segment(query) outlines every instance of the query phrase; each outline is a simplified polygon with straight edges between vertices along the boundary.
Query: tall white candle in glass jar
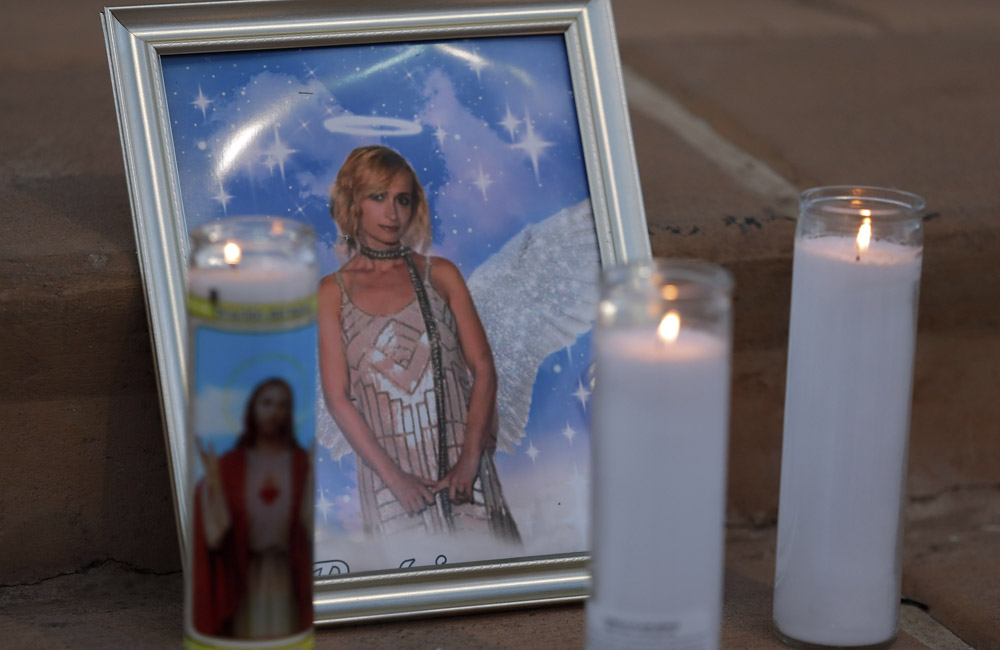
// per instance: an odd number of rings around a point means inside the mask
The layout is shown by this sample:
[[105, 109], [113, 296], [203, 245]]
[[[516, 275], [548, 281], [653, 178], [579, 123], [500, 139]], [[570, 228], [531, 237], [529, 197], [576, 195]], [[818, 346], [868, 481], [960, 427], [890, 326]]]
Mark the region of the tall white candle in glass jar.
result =
[[[314, 232], [307, 225], [282, 218], [242, 217], [211, 222], [192, 231], [188, 276], [189, 367], [187, 498], [185, 525], [185, 647], [303, 650], [314, 646], [312, 588], [313, 523], [312, 452], [315, 433], [316, 369], [316, 257]], [[245, 578], [267, 574], [267, 580]]]
[[601, 319], [595, 338], [596, 380], [593, 411], [593, 475], [592, 562], [593, 589], [587, 606], [588, 648], [651, 647], [676, 648], [718, 648], [721, 610], [730, 355], [728, 275], [716, 266], [663, 261], [644, 279], [633, 270], [613, 270], [606, 275]]
[[802, 644], [833, 647], [869, 646], [892, 642], [897, 633], [900, 584], [901, 511], [904, 489], [916, 328], [916, 315], [922, 251], [919, 213], [924, 203], [910, 194], [872, 188], [821, 188], [804, 194], [802, 221], [795, 242], [773, 618], [780, 637]]
[[[196, 259], [189, 269], [188, 286], [190, 295], [201, 299], [224, 303], [249, 304], [280, 304], [314, 296], [316, 291], [316, 263], [306, 264], [293, 255], [276, 253], [272, 242], [266, 242], [268, 246], [258, 241], [233, 240], [217, 244], [218, 251], [207, 247], [194, 251], [195, 256], [216, 257], [211, 263], [201, 263]], [[282, 224], [281, 220], [273, 220], [273, 224]]]

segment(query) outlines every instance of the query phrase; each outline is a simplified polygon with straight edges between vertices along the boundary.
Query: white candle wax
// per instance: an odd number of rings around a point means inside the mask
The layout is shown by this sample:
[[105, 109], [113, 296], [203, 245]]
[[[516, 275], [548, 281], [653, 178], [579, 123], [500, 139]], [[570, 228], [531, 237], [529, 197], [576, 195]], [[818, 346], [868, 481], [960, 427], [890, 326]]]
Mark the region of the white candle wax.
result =
[[286, 260], [279, 258], [256, 260], [252, 263], [221, 267], [193, 267], [189, 269], [189, 293], [199, 298], [210, 299], [214, 291], [218, 302], [244, 304], [263, 304], [289, 302], [310, 296], [316, 292], [316, 272], [315, 267], [296, 260]]
[[831, 236], [796, 240], [794, 259], [773, 618], [781, 632], [794, 639], [821, 645], [844, 646], [876, 644], [894, 637], [898, 620], [900, 568], [897, 562], [906, 461], [915, 337], [917, 298], [921, 262], [920, 249], [876, 240], [860, 254], [854, 238]]
[[596, 342], [597, 383], [594, 396], [593, 481], [595, 518], [591, 523], [594, 585], [588, 608], [588, 644], [590, 648], [636, 646], [718, 648], [721, 610], [729, 378], [730, 372], [728, 342], [721, 337], [682, 326], [675, 342], [665, 342], [652, 330], [625, 329], [601, 331]]

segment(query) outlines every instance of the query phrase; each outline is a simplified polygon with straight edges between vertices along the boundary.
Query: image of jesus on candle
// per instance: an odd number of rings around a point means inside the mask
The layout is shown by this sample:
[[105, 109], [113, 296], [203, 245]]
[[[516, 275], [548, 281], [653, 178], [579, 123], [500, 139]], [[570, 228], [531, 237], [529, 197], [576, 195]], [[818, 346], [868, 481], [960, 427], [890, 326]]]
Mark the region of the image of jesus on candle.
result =
[[329, 413], [357, 457], [357, 480], [361, 517], [365, 534], [374, 537], [413, 533], [478, 534], [519, 545], [521, 535], [506, 503], [493, 457], [497, 442], [497, 377], [490, 345], [465, 281], [456, 266], [447, 259], [420, 254], [431, 244], [430, 211], [423, 187], [409, 163], [398, 152], [380, 145], [356, 147], [346, 158], [331, 189], [331, 213], [350, 255], [338, 271], [322, 279], [318, 294], [319, 357], [323, 392]]
[[309, 453], [295, 440], [292, 389], [284, 379], [270, 378], [256, 385], [246, 403], [242, 432], [233, 448], [220, 457], [196, 440], [205, 474], [194, 491], [193, 573], [194, 624], [197, 631], [210, 636], [253, 639], [289, 636], [312, 626], [312, 551], [311, 466]]

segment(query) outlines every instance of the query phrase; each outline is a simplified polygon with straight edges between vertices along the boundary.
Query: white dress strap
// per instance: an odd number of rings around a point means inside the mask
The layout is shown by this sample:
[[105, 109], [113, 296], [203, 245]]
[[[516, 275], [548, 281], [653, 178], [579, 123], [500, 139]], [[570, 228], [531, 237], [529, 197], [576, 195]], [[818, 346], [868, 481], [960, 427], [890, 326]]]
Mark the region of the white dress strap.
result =
[[351, 300], [346, 288], [345, 284], [341, 276], [340, 271], [336, 271], [333, 275], [335, 280], [339, 287], [342, 295], [342, 304], [351, 303]]

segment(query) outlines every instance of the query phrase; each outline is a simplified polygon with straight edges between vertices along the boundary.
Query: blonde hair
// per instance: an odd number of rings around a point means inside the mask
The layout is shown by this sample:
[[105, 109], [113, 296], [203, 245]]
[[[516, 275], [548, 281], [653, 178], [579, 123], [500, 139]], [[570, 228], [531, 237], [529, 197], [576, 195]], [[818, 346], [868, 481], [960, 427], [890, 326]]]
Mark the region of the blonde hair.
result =
[[423, 253], [431, 244], [430, 214], [425, 192], [414, 170], [402, 155], [390, 148], [379, 145], [370, 145], [357, 148], [350, 152], [342, 165], [330, 190], [330, 207], [331, 215], [341, 234], [347, 238], [348, 247], [353, 251], [358, 247], [357, 238], [361, 220], [361, 204], [364, 198], [387, 189], [393, 179], [401, 173], [407, 173], [411, 180], [413, 213], [401, 243]]

